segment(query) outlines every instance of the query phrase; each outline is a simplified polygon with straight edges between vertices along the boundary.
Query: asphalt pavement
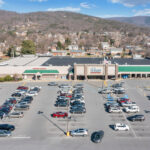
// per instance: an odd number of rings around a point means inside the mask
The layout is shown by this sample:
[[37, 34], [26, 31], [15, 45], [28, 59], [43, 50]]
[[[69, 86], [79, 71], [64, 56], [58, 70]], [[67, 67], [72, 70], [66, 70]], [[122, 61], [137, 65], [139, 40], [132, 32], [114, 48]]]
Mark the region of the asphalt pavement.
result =
[[[57, 95], [58, 87], [52, 87], [48, 86], [46, 82], [30, 83], [26, 83], [27, 86], [31, 86], [38, 85], [43, 87], [37, 97], [36, 95], [30, 107], [30, 110], [26, 111], [24, 117], [20, 119], [9, 119], [7, 118], [1, 121], [0, 123], [9, 123], [15, 125], [16, 129], [13, 133], [11, 137], [0, 138], [0, 143], [1, 149], [8, 150], [27, 150], [25, 149], [31, 150], [35, 149], [40, 150], [51, 150], [49, 149], [58, 150], [95, 150], [100, 149], [113, 150], [111, 149], [120, 150], [149, 150], [150, 144], [150, 114], [144, 112], [150, 110], [150, 100], [148, 100], [147, 96], [150, 92], [150, 91], [144, 91], [144, 87], [150, 85], [150, 81], [146, 79], [144, 81], [143, 79], [139, 80], [135, 79], [136, 80], [124, 80], [125, 82], [126, 92], [131, 100], [136, 102], [140, 107], [140, 113], [144, 114], [146, 118], [145, 122], [131, 123], [126, 119], [130, 114], [123, 113], [119, 114], [110, 114], [106, 112], [104, 108], [104, 104], [106, 101], [105, 96], [100, 95], [97, 91], [98, 91], [98, 87], [101, 87], [103, 83], [101, 82], [79, 82], [84, 84], [84, 93], [87, 113], [82, 115], [71, 115], [71, 119], [69, 120], [68, 129], [70, 130], [80, 128], [87, 128], [90, 134], [86, 137], [67, 137], [65, 134], [67, 130], [67, 119], [56, 118], [52, 118], [50, 115], [54, 112], [59, 111], [67, 111], [67, 108], [56, 108], [54, 105]], [[0, 83], [0, 105], [4, 102], [6, 98], [9, 98], [10, 96], [20, 83]], [[98, 130], [104, 130], [105, 134], [103, 139], [101, 143], [95, 144], [90, 140], [91, 133]], [[130, 130], [126, 132], [114, 131], [111, 127], [112, 123], [113, 124], [117, 122], [122, 122], [128, 124], [130, 128]], [[76, 83], [70, 82], [66, 82], [72, 85]], [[38, 111], [44, 112], [38, 115]], [[112, 80], [108, 85], [113, 84]]]

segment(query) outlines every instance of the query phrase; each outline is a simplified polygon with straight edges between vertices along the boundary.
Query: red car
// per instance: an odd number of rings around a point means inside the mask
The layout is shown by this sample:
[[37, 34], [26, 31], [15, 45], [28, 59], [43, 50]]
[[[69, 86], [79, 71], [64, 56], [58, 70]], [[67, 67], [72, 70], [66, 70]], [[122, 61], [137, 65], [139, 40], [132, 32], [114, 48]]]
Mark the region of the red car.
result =
[[117, 101], [121, 104], [122, 103], [129, 102], [130, 100], [126, 98], [121, 98], [121, 99]]
[[54, 117], [57, 118], [55, 117], [59, 118], [63, 118], [68, 117], [68, 113], [64, 112], [55, 112], [57, 113], [53, 113], [52, 116], [53, 117]]
[[16, 89], [21, 90], [21, 89], [24, 90], [28, 90], [28, 87], [22, 86], [20, 86]]

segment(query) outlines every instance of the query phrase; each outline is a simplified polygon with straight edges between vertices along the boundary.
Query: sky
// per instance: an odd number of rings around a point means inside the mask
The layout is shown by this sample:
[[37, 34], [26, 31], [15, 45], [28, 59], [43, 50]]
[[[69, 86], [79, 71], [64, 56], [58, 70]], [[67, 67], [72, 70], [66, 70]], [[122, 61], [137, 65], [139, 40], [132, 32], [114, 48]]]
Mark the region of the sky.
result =
[[150, 16], [150, 0], [0, 0], [0, 9], [3, 10], [13, 11], [21, 13], [35, 12], [40, 11], [68, 11], [80, 13], [89, 15], [103, 18], [118, 17], [123, 17], [142, 16]]

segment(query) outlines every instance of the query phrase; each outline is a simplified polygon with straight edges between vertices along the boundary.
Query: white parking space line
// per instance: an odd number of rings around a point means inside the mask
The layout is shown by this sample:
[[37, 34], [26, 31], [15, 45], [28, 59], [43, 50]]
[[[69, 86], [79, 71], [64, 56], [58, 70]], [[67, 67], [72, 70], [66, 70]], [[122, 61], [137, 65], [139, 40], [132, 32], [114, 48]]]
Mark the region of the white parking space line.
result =
[[31, 137], [29, 136], [15, 136], [10, 138], [14, 139], [31, 139]]
[[137, 136], [135, 132], [132, 127], [132, 126], [126, 117], [125, 113], [123, 111], [122, 113], [124, 118], [127, 122], [135, 138], [137, 138]]

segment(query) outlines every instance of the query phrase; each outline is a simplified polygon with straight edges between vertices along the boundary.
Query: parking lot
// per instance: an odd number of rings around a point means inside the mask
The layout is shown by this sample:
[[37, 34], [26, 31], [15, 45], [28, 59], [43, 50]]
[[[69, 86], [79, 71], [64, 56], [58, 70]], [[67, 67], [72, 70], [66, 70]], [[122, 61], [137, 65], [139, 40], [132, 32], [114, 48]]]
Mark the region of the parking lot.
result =
[[[67, 130], [67, 118], [52, 118], [50, 115], [55, 112], [60, 111], [67, 111], [67, 108], [58, 108], [54, 106], [55, 101], [57, 96], [58, 87], [48, 86], [46, 82], [40, 83], [26, 83], [26, 86], [33, 86], [37, 85], [42, 87], [42, 88], [38, 95], [34, 99], [31, 105], [30, 110], [24, 112], [24, 117], [22, 118], [11, 119], [7, 118], [0, 121], [0, 123], [7, 123], [15, 125], [16, 128], [11, 137], [0, 138], [1, 149], [2, 148], [6, 150], [9, 149], [16, 150], [21, 149], [36, 149], [43, 150], [52, 149], [56, 150], [71, 149], [82, 149], [80, 150], [89, 149], [96, 149], [95, 150], [99, 148], [108, 150], [113, 148], [118, 150], [123, 149], [133, 150], [137, 149], [141, 150], [148, 150], [150, 146], [150, 113], [145, 113], [150, 111], [150, 101], [147, 97], [150, 91], [143, 92], [144, 88], [150, 86], [150, 81], [145, 79], [138, 80], [124, 80], [125, 84], [126, 92], [131, 100], [137, 103], [140, 107], [140, 114], [144, 114], [146, 120], [143, 122], [129, 122], [126, 118], [131, 115], [124, 112], [120, 113], [108, 113], [105, 111], [104, 104], [106, 102], [105, 95], [98, 94], [98, 87], [102, 86], [103, 82], [96, 82], [92, 81], [88, 82], [77, 82], [78, 83], [83, 83], [84, 87], [84, 93], [86, 109], [86, 114], [68, 114], [72, 116], [68, 124], [68, 129], [71, 130], [79, 128], [87, 128], [89, 136], [85, 137], [68, 137], [64, 134]], [[14, 91], [21, 83], [2, 83], [0, 86], [0, 105], [8, 98], [9, 98]], [[90, 137], [91, 133], [98, 130], [102, 130], [105, 132], [104, 137], [101, 143], [95, 144], [91, 141]], [[129, 125], [130, 130], [126, 132], [122, 131], [115, 131], [109, 126], [117, 122], [121, 122]], [[70, 82], [66, 82], [71, 85], [77, 84], [75, 82]], [[44, 112], [38, 115], [38, 111]], [[112, 85], [113, 81], [107, 83]], [[57, 84], [63, 83], [62, 81]]]

